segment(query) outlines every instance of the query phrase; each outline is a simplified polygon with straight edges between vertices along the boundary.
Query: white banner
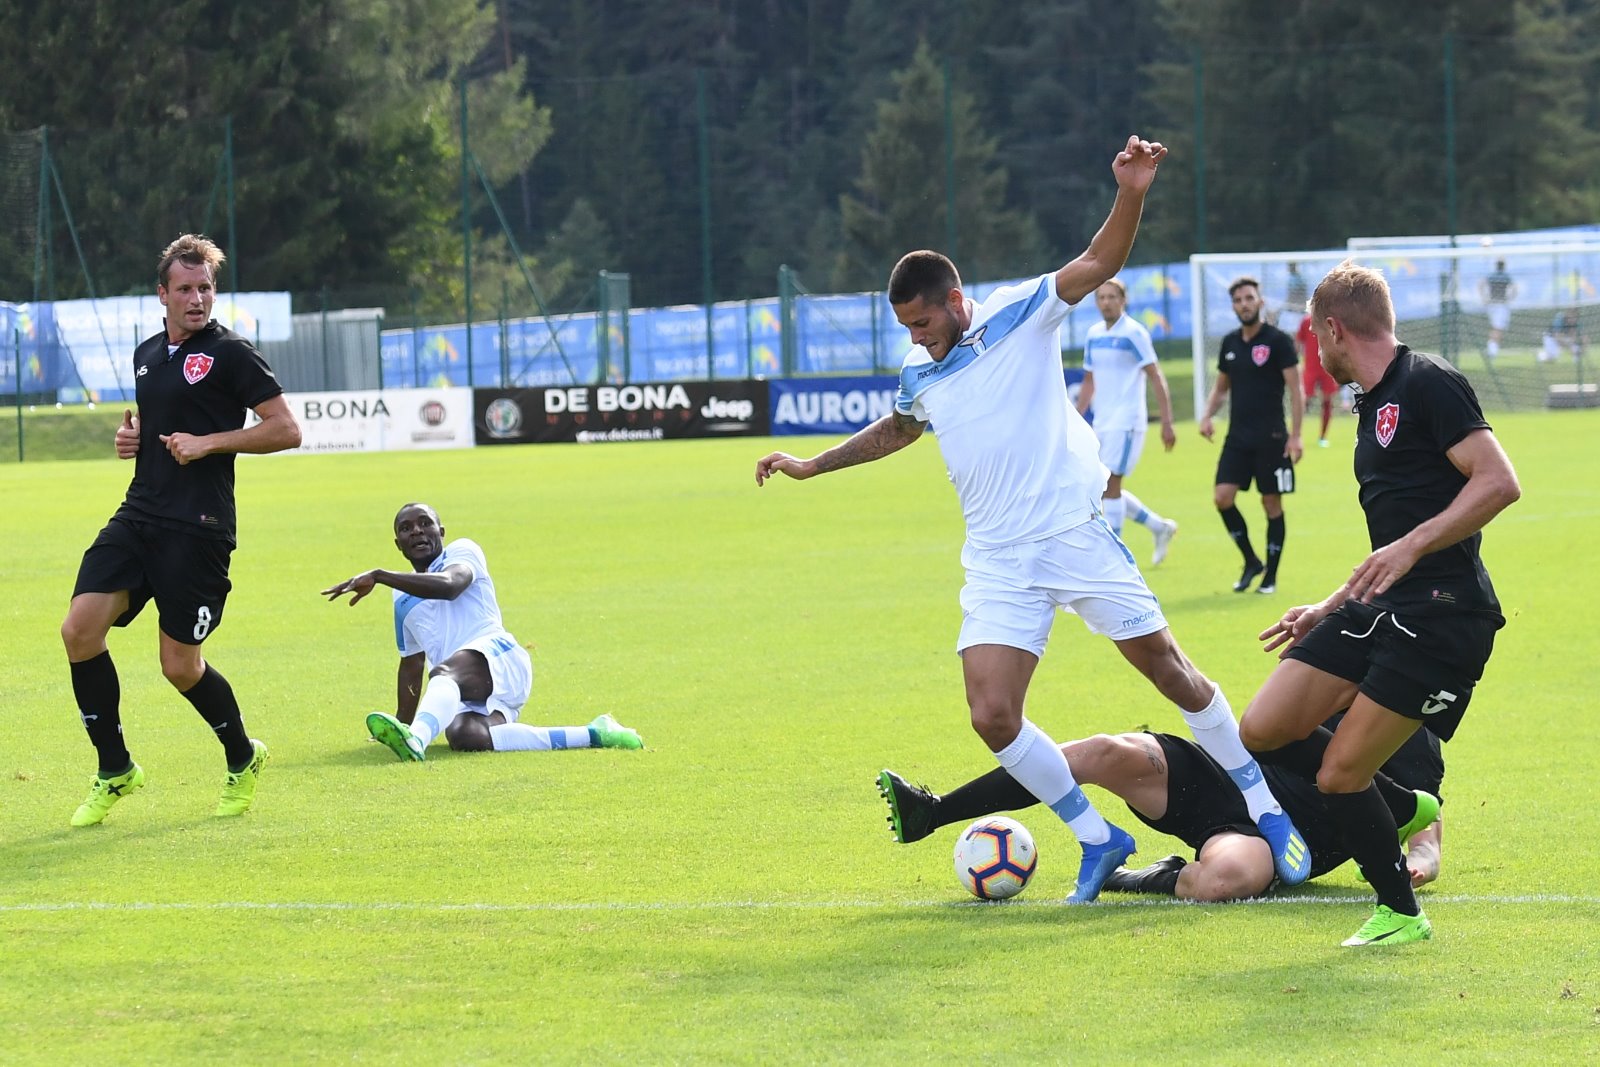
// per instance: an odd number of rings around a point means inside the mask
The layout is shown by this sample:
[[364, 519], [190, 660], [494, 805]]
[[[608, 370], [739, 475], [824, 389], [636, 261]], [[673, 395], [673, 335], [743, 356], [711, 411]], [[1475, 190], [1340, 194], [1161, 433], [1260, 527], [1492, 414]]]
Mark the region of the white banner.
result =
[[[472, 389], [447, 387], [443, 388], [300, 393], [284, 394], [302, 430], [302, 445], [288, 454], [465, 448], [474, 445]], [[252, 412], [249, 423], [258, 422]]]

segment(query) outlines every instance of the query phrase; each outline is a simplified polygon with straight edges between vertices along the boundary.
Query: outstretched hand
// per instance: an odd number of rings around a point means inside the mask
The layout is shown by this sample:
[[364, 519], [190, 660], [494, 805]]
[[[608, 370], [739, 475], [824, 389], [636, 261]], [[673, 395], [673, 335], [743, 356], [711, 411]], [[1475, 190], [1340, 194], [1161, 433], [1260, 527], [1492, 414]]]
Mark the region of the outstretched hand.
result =
[[330, 602], [335, 601], [341, 596], [347, 593], [352, 594], [348, 604], [353, 606], [373, 591], [377, 584], [374, 573], [370, 571], [357, 575], [321, 591], [321, 595], [327, 596]]
[[1295, 606], [1288, 609], [1278, 621], [1257, 636], [1264, 643], [1263, 652], [1271, 652], [1281, 648], [1279, 659], [1283, 658], [1296, 643], [1333, 610], [1332, 602], [1326, 601], [1320, 604]]
[[802, 460], [784, 452], [775, 452], [758, 460], [755, 473], [756, 483], [759, 486], [779, 472], [797, 480], [804, 480], [811, 477], [816, 473], [810, 461]]
[[1135, 135], [1130, 137], [1124, 149], [1118, 154], [1113, 163], [1113, 173], [1118, 186], [1133, 192], [1142, 192], [1149, 188], [1154, 179], [1158, 165], [1166, 157], [1168, 150], [1162, 143], [1146, 141]]

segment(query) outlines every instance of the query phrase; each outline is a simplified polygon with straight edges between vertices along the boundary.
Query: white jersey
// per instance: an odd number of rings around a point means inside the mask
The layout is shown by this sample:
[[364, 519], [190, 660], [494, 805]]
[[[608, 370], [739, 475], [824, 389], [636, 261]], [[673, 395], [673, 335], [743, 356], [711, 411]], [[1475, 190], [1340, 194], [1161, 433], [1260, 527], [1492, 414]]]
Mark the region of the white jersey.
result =
[[962, 507], [970, 546], [992, 548], [1038, 540], [1058, 534], [1092, 518], [1106, 483], [1095, 436], [1068, 400], [1060, 354], [1059, 327], [1070, 307], [1056, 293], [1054, 274], [998, 290], [974, 310], [968, 333], [938, 362], [921, 345], [913, 348], [902, 363], [896, 409], [931, 425]]
[[1144, 429], [1148, 422], [1145, 367], [1156, 364], [1156, 356], [1148, 330], [1141, 324], [1124, 313], [1115, 323], [1108, 327], [1103, 320], [1089, 327], [1085, 341], [1084, 370], [1094, 374], [1094, 390], [1091, 402], [1096, 434], [1123, 433]]
[[402, 657], [424, 652], [429, 663], [435, 665], [477, 640], [503, 636], [516, 645], [504, 628], [494, 586], [481, 548], [473, 541], [464, 538], [452, 541], [429, 566], [428, 573], [439, 573], [451, 565], [465, 565], [472, 572], [472, 580], [466, 589], [453, 600], [422, 598], [394, 590], [394, 612], [397, 646]]

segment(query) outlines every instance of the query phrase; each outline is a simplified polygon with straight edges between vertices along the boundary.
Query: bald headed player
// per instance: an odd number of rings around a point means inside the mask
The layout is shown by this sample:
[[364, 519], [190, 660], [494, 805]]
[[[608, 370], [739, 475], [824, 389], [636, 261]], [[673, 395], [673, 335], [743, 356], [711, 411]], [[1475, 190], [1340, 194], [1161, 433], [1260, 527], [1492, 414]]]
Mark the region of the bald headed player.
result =
[[[393, 588], [396, 639], [399, 649], [396, 714], [373, 712], [366, 719], [371, 735], [405, 761], [424, 761], [427, 747], [442, 732], [454, 751], [544, 750], [594, 747], [642, 749], [640, 735], [603, 714], [584, 727], [536, 727], [516, 721], [530, 694], [533, 674], [529, 653], [503, 626], [495, 590], [482, 549], [468, 538], [444, 543], [444, 530], [433, 507], [415, 502], [402, 507], [394, 519], [395, 545], [413, 566], [410, 573], [371, 569], [321, 591], [332, 601], [349, 592], [352, 607], [381, 584]], [[430, 662], [428, 689], [422, 690], [423, 673]]]

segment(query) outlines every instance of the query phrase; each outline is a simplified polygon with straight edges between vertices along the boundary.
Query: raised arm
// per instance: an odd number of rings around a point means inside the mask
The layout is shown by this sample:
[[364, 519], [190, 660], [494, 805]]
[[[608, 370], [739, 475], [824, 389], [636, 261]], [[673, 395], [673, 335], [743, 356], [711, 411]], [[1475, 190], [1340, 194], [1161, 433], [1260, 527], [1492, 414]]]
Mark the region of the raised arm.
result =
[[366, 571], [321, 591], [332, 602], [347, 593], [352, 594], [349, 602], [352, 606], [371, 593], [376, 586], [384, 585], [423, 599], [454, 600], [470, 585], [473, 577], [471, 568], [462, 563], [456, 563], [434, 573], [400, 572], [377, 569]]
[[1055, 276], [1057, 293], [1064, 302], [1074, 305], [1118, 273], [1124, 264], [1132, 247], [1140, 219], [1145, 195], [1155, 177], [1157, 167], [1167, 154], [1167, 149], [1158, 142], [1149, 142], [1132, 135], [1123, 150], [1116, 156], [1112, 167], [1117, 186], [1116, 198], [1107, 219], [1083, 253], [1059, 269]]
[[1351, 597], [1364, 602], [1385, 592], [1412, 568], [1421, 557], [1462, 541], [1487, 525], [1496, 515], [1520, 498], [1521, 490], [1515, 471], [1491, 430], [1479, 428], [1448, 449], [1447, 458], [1468, 480], [1444, 511], [1422, 523], [1405, 536], [1373, 552], [1356, 569], [1346, 587]]
[[902, 449], [921, 437], [926, 425], [912, 416], [895, 411], [870, 424], [840, 444], [809, 459], [802, 460], [783, 452], [772, 453], [758, 461], [755, 476], [758, 487], [779, 472], [797, 480], [804, 480], [820, 474], [876, 460]]

